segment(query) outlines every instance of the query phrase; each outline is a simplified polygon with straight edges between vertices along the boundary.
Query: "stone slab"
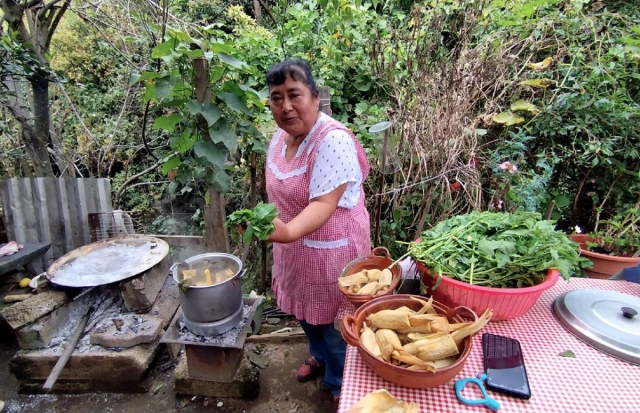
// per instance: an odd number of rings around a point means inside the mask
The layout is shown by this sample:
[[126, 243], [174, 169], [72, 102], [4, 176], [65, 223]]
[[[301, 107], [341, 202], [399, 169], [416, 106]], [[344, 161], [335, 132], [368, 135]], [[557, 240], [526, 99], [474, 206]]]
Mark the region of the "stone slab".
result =
[[[93, 346], [82, 354], [75, 350], [62, 372], [52, 391], [54, 393], [117, 392], [121, 393], [142, 392], [148, 391], [145, 381], [149, 367], [163, 347], [157, 337], [153, 342], [124, 349], [116, 350]], [[58, 359], [59, 355], [54, 353], [49, 349], [21, 350], [9, 361], [9, 370], [20, 381], [21, 393], [40, 393], [42, 385], [50, 373]], [[162, 321], [163, 327], [169, 324], [179, 305], [177, 286], [173, 280], [167, 280], [150, 312]]]
[[80, 302], [71, 302], [55, 310], [34, 323], [21, 328], [15, 331], [16, 338], [21, 349], [35, 349], [48, 347], [52, 340], [68, 320], [67, 318], [71, 312]]
[[135, 311], [139, 312], [148, 310], [154, 303], [167, 278], [169, 278], [170, 257], [168, 253], [163, 260], [144, 273], [130, 280], [122, 282], [120, 286], [121, 293], [124, 300], [126, 308], [130, 311]]
[[101, 320], [90, 333], [89, 342], [109, 348], [129, 348], [138, 345], [152, 342], [157, 338], [163, 326], [163, 320], [157, 317], [146, 315], [127, 314], [117, 317], [111, 317]]
[[260, 369], [250, 363], [247, 359], [243, 359], [237, 372], [234, 381], [230, 382], [219, 382], [190, 378], [188, 374], [187, 362], [185, 357], [182, 357], [178, 363], [174, 373], [174, 392], [177, 394], [199, 396], [227, 398], [236, 398], [249, 399], [257, 396], [259, 392], [259, 387]]
[[16, 330], [29, 324], [33, 323], [48, 314], [67, 303], [69, 299], [67, 295], [62, 291], [58, 290], [49, 290], [6, 308], [0, 311], [0, 318], [4, 319], [10, 327]]
[[43, 255], [47, 252], [51, 245], [50, 243], [43, 242], [39, 243], [24, 243], [24, 248], [11, 255], [0, 257], [0, 275], [7, 273], [21, 266], [27, 265], [37, 258]]

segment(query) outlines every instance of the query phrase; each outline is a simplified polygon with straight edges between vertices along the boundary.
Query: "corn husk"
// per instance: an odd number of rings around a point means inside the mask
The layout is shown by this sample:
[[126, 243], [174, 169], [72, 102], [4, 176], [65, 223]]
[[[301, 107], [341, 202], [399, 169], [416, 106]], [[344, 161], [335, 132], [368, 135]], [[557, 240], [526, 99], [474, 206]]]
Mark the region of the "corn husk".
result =
[[366, 270], [369, 281], [379, 281], [382, 271], [378, 269], [369, 269], [371, 270]]
[[436, 313], [432, 306], [433, 298], [434, 297], [430, 297], [428, 301], [423, 300], [415, 297], [409, 297], [413, 300], [418, 302], [423, 306], [420, 310], [415, 313], [420, 314], [425, 314], [430, 312], [428, 311], [433, 309], [432, 314]]
[[412, 327], [409, 322], [408, 313], [404, 311], [392, 310], [383, 310], [373, 314], [370, 314], [367, 318], [371, 323], [371, 324], [377, 328], [385, 328], [395, 330]]
[[374, 295], [381, 287], [381, 286], [378, 282], [374, 281], [372, 281], [360, 288], [360, 290], [356, 293], [361, 294], [367, 294]]
[[192, 270], [183, 270], [182, 272], [183, 280], [187, 280], [192, 278], [196, 276], [197, 270], [190, 269]]
[[451, 356], [453, 357], [449, 357], [429, 362], [431, 366], [432, 364], [436, 369], [441, 369], [452, 365], [457, 361], [457, 357]]
[[364, 324], [362, 330], [360, 337], [361, 342], [364, 347], [375, 356], [379, 358], [382, 358], [381, 350], [377, 342], [375, 334], [366, 324]]
[[450, 331], [450, 325], [446, 316], [443, 316], [440, 315], [436, 316], [432, 316], [435, 317], [431, 324], [431, 328], [433, 332], [444, 332], [449, 333]]
[[455, 343], [459, 343], [466, 337], [474, 334], [481, 330], [488, 322], [493, 314], [493, 310], [487, 310], [478, 318], [479, 319], [471, 324], [472, 325], [465, 326], [453, 332], [451, 335]]
[[381, 273], [379, 277], [379, 282], [381, 285], [385, 285], [390, 286], [392, 283], [393, 279], [393, 275], [391, 271], [387, 268], [386, 268], [381, 271]]
[[465, 323], [457, 323], [449, 324], [450, 332], [452, 332], [460, 329], [464, 327], [470, 326], [474, 322], [467, 322]]
[[442, 332], [434, 333], [427, 335], [429, 337], [422, 338], [418, 340], [408, 343], [403, 346], [403, 350], [411, 354], [416, 355], [419, 347], [433, 340], [438, 339], [448, 334]]
[[399, 339], [394, 331], [389, 329], [380, 329], [375, 332], [375, 338], [379, 346], [382, 356], [385, 361], [389, 362], [391, 357], [391, 353], [395, 350], [402, 350], [402, 345]]
[[378, 389], [367, 394], [348, 410], [348, 413], [419, 413], [419, 405], [416, 403], [412, 403], [400, 402], [385, 389]]
[[435, 366], [428, 362], [426, 362], [415, 356], [402, 350], [394, 350], [390, 356], [395, 359], [409, 365], [409, 366], [416, 365], [424, 367], [424, 370], [435, 371]]
[[347, 287], [357, 285], [369, 283], [369, 279], [367, 275], [364, 271], [363, 271], [347, 276], [338, 278], [339, 283], [343, 287]]
[[413, 342], [426, 339], [430, 339], [439, 337], [447, 333], [443, 332], [435, 332], [433, 333], [424, 334], [420, 333], [412, 333], [405, 335], [407, 336], [407, 340], [405, 341], [411, 341]]
[[[428, 340], [424, 340], [423, 344], [417, 347], [417, 348], [413, 354], [424, 361], [432, 361], [458, 355], [459, 353], [458, 347], [452, 336], [447, 334], [437, 338]], [[418, 343], [423, 341], [419, 341]]]
[[425, 334], [428, 333], [432, 333], [431, 323], [427, 324], [422, 325], [405, 328], [403, 328], [395, 330], [396, 332], [400, 334], [421, 333]]

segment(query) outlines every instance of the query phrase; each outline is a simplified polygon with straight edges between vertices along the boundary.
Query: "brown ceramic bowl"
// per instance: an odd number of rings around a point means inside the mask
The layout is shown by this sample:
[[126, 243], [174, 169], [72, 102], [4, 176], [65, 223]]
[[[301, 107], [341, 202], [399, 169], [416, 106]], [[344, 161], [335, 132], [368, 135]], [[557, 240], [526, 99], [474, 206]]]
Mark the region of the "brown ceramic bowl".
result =
[[[459, 345], [460, 353], [457, 360], [453, 365], [440, 369], [435, 372], [423, 371], [414, 371], [388, 363], [376, 357], [363, 346], [360, 341], [360, 333], [362, 325], [368, 315], [386, 309], [394, 309], [405, 306], [418, 311], [422, 305], [409, 297], [415, 297], [422, 300], [426, 300], [423, 296], [399, 295], [376, 298], [357, 309], [353, 316], [347, 315], [342, 321], [340, 325], [341, 334], [348, 344], [357, 348], [360, 356], [364, 362], [375, 374], [388, 381], [404, 387], [423, 389], [436, 387], [445, 384], [456, 376], [462, 369], [472, 349], [472, 336], [466, 337]], [[461, 313], [467, 312], [476, 320], [477, 316], [473, 311], [465, 307], [459, 307], [452, 309], [434, 301], [433, 306], [437, 313], [446, 315], [450, 323], [461, 323], [469, 320], [462, 319]]]
[[[363, 270], [376, 269], [382, 270], [390, 266], [393, 262], [387, 249], [383, 247], [377, 247], [372, 250], [370, 255], [354, 260], [345, 267], [340, 276], [343, 277], [357, 273]], [[391, 269], [393, 277], [392, 282], [387, 291], [375, 295], [365, 294], [354, 294], [346, 292], [346, 288], [342, 287], [338, 281], [338, 288], [354, 306], [359, 307], [365, 303], [370, 301], [375, 298], [391, 295], [397, 286], [401, 279], [402, 274], [402, 270], [399, 264], [395, 264]]]

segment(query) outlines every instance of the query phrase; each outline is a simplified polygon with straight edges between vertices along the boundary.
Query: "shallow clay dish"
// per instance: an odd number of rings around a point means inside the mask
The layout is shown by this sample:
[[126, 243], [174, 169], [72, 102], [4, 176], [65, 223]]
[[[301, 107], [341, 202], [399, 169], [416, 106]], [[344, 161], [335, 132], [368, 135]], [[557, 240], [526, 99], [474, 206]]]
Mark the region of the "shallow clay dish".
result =
[[[376, 269], [382, 270], [390, 266], [393, 262], [387, 249], [383, 247], [378, 247], [373, 249], [368, 256], [356, 259], [347, 265], [342, 272], [340, 278], [357, 273], [363, 270]], [[402, 269], [399, 264], [396, 264], [390, 269], [393, 275], [392, 282], [387, 291], [374, 296], [369, 294], [357, 294], [347, 293], [345, 288], [341, 286], [339, 280], [337, 284], [340, 291], [346, 296], [349, 301], [357, 307], [359, 307], [365, 303], [370, 301], [375, 298], [392, 295], [401, 279], [402, 273]]]
[[[413, 297], [426, 301], [425, 297], [406, 295], [394, 295], [374, 299], [358, 308], [353, 316], [347, 315], [340, 325], [341, 334], [348, 344], [358, 349], [359, 354], [365, 363], [375, 374], [388, 381], [404, 387], [424, 389], [436, 387], [445, 384], [456, 376], [462, 369], [472, 349], [472, 336], [467, 337], [458, 345], [460, 353], [457, 360], [453, 365], [440, 369], [435, 372], [411, 370], [388, 363], [376, 357], [363, 346], [360, 341], [360, 333], [362, 325], [368, 315], [386, 309], [394, 309], [405, 306], [417, 311], [423, 306], [409, 297]], [[460, 323], [468, 321], [462, 318], [461, 314], [469, 314], [473, 320], [477, 320], [477, 315], [471, 310], [465, 307], [459, 307], [452, 309], [434, 301], [433, 306], [437, 313], [446, 315], [450, 323]]]

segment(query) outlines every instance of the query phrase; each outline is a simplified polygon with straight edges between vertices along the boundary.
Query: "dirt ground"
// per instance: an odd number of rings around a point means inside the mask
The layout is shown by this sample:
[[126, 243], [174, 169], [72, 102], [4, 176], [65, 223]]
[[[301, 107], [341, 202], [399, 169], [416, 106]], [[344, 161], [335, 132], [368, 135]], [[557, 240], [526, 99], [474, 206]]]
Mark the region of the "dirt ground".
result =
[[18, 383], [8, 369], [9, 360], [18, 349], [16, 344], [10, 342], [5, 332], [0, 335], [0, 400], [7, 402], [3, 413], [85, 413], [89, 412], [112, 413], [126, 412], [131, 413], [199, 412], [234, 413], [288, 413], [317, 412], [328, 413], [333, 411], [333, 401], [331, 395], [320, 387], [320, 379], [302, 384], [296, 381], [295, 373], [300, 364], [308, 355], [308, 343], [284, 344], [269, 344], [260, 352], [264, 357], [260, 363], [269, 362], [267, 366], [260, 371], [260, 394], [253, 400], [175, 396], [173, 392], [173, 367], [166, 350], [153, 366], [150, 375], [150, 392], [143, 394], [101, 394], [65, 395], [28, 395], [18, 394]]

